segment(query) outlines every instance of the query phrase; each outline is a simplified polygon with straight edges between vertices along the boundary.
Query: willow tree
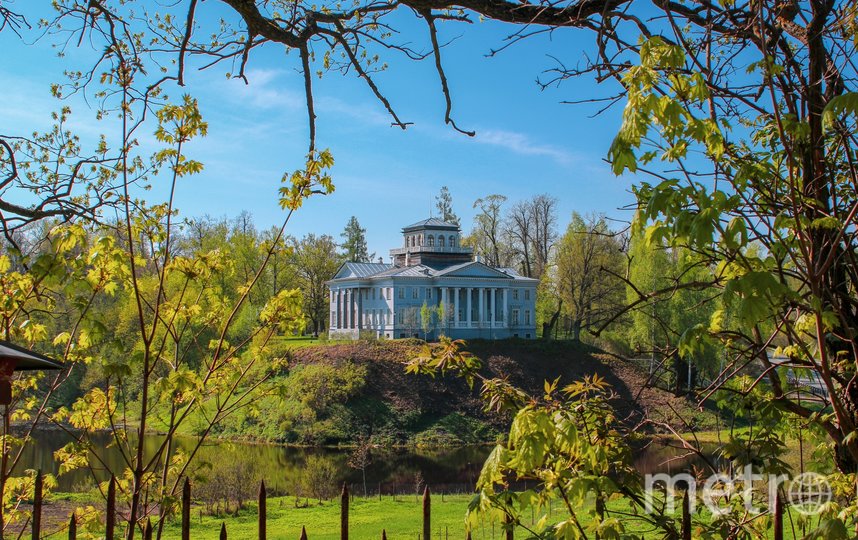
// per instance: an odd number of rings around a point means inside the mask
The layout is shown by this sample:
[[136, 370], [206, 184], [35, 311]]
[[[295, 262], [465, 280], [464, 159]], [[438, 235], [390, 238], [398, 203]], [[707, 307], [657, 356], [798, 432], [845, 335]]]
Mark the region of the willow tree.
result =
[[592, 216], [584, 217], [577, 213], [573, 213], [571, 221], [559, 243], [556, 256], [556, 286], [569, 320], [573, 340], [580, 341], [581, 331], [599, 325], [619, 310], [623, 297], [624, 283], [616, 277], [622, 274], [624, 261], [623, 245], [617, 234], [610, 230], [604, 216]]

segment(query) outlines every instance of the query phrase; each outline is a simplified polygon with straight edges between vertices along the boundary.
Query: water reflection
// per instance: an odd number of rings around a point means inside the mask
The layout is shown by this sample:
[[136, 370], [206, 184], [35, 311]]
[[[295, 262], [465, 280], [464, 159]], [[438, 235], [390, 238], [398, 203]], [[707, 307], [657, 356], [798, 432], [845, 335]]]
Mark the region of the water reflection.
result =
[[[301, 448], [217, 441], [211, 441], [201, 448], [192, 477], [198, 482], [204, 482], [207, 477], [240, 468], [248, 481], [258, 482], [263, 477], [272, 493], [296, 493], [306, 472], [308, 463], [326, 462], [337, 480], [350, 482], [358, 492], [363, 490], [362, 472], [348, 466], [349, 449], [317, 448]], [[367, 490], [371, 493], [384, 492], [413, 493], [422, 488], [420, 482], [428, 482], [435, 491], [468, 492], [472, 490], [483, 463], [492, 448], [488, 446], [467, 446], [465, 447], [436, 449], [390, 448], [372, 450], [372, 463], [365, 469]], [[636, 453], [635, 466], [642, 474], [661, 472], [676, 473], [704, 465], [701, 458], [684, 456], [686, 452], [660, 440], [655, 440]], [[54, 458], [54, 452], [72, 439], [64, 432], [42, 431], [34, 434], [34, 442], [27, 447], [18, 469], [39, 469], [57, 475], [59, 464]], [[58, 477], [60, 491], [81, 491], [108, 477], [104, 467], [94, 471], [82, 470], [73, 471]], [[96, 440], [96, 454], [111, 470], [122, 470], [123, 458], [106, 433]], [[163, 439], [155, 434], [146, 438], [147, 452], [154, 452]], [[178, 448], [187, 453], [194, 447], [195, 438], [178, 438]]]
[[650, 474], [665, 473], [671, 475], [682, 473], [691, 473], [696, 469], [709, 471], [710, 466], [720, 470], [727, 465], [718, 455], [718, 444], [702, 444], [703, 455], [696, 454], [678, 445], [676, 440], [668, 438], [654, 438], [647, 442], [635, 455], [634, 463], [635, 469], [643, 475]]

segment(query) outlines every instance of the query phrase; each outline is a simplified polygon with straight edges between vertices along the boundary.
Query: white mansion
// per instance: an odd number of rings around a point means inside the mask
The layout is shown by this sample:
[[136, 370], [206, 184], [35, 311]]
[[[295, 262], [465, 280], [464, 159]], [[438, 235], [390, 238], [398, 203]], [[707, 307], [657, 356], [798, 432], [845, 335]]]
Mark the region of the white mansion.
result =
[[[453, 338], [474, 338], [497, 339], [512, 337], [536, 338], [535, 303], [538, 280], [523, 277], [510, 268], [494, 268], [473, 259], [473, 249], [460, 246], [460, 231], [458, 226], [433, 218], [403, 228], [403, 247], [391, 250], [392, 264], [345, 262], [328, 283], [330, 291], [330, 316], [329, 335], [333, 338], [357, 338], [362, 331], [388, 338], [417, 337], [437, 338], [441, 333]], [[430, 315], [425, 322], [421, 313]]]

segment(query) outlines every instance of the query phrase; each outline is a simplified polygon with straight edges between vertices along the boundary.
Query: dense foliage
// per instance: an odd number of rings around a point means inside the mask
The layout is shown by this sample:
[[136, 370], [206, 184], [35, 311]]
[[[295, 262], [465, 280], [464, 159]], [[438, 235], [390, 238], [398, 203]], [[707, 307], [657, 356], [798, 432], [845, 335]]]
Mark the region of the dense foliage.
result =
[[[445, 103], [445, 122], [465, 135], [473, 134], [456, 125], [439, 43], [439, 27], [467, 23], [475, 16], [526, 27], [512, 30], [512, 41], [570, 26], [590, 33], [596, 41], [582, 63], [556, 65], [546, 84], [591, 73], [610, 89], [591, 99], [624, 102], [623, 123], [607, 154], [615, 172], [648, 175], [636, 183], [637, 211], [630, 234], [632, 260], [625, 275], [610, 269], [626, 286], [627, 302], [592, 332], [604, 335], [609, 324], [632, 320], [634, 340], [645, 344], [641, 329], [650, 326], [649, 346], [671, 359], [726, 357], [707, 394], [721, 388], [738, 394], [754, 412], [775, 419], [783, 411], [826, 436], [843, 485], [853, 487], [858, 466], [858, 264], [856, 142], [856, 9], [854, 3], [829, 0], [769, 2], [631, 2], [612, 0], [541, 2], [396, 0], [357, 2], [346, 9], [336, 3], [223, 0], [221, 21], [196, 16], [210, 5], [194, 0], [161, 6], [161, 14], [137, 10], [133, 2], [60, 0], [44, 28], [62, 44], [93, 43], [97, 58], [90, 65], [66, 72], [69, 80], [52, 88], [56, 96], [88, 91], [99, 100], [99, 116], [114, 118], [120, 127], [87, 151], [66, 127], [68, 110], [56, 114], [57, 127], [44, 134], [0, 138], [3, 163], [0, 206], [8, 249], [0, 261], [4, 298], [0, 320], [3, 337], [52, 351], [70, 366], [54, 379], [17, 378], [14, 418], [40, 420], [65, 379], [85, 381], [93, 365], [101, 373], [74, 404], [55, 416], [82, 430], [79, 441], [64, 451], [66, 467], [87, 466], [87, 434], [111, 426], [127, 460], [117, 476], [128, 504], [131, 535], [149, 509], [142, 501], [157, 499], [163, 517], [188, 457], [173, 451], [170, 435], [197, 409], [213, 427], [268, 387], [270, 365], [256, 366], [274, 333], [302, 328], [302, 309], [320, 332], [318, 274], [306, 275], [303, 294], [289, 287], [255, 298], [266, 268], [286, 253], [282, 226], [263, 245], [260, 265], [237, 268], [218, 250], [178, 252], [173, 192], [181, 178], [199, 172], [203, 165], [188, 157], [186, 146], [207, 129], [191, 96], [170, 104], [163, 95], [165, 87], [185, 84], [184, 69], [192, 56], [212, 65], [235, 59], [241, 78], [253, 49], [273, 43], [296, 51], [305, 84], [310, 140], [300, 170], [284, 175], [279, 201], [289, 215], [309, 196], [332, 191], [330, 153], [316, 148], [313, 68], [357, 73], [391, 115], [394, 126], [407, 127], [371, 76], [383, 63], [377, 53], [427, 57], [415, 49], [401, 13], [415, 15], [422, 21]], [[577, 406], [550, 387], [534, 404], [504, 380], [486, 380], [489, 406], [521, 409], [506, 459], [497, 462], [499, 474], [535, 474], [586, 454], [600, 459], [603, 448], [622, 464], [622, 441], [606, 436], [600, 444], [565, 444], [582, 427], [568, 411]], [[537, 205], [511, 208], [524, 273], [544, 280], [541, 303], [547, 336], [565, 308], [570, 329], [581, 329], [582, 307], [559, 302], [565, 286], [554, 242], [550, 196]], [[462, 368], [467, 380], [474, 382], [476, 361], [448, 343], [446, 355], [426, 354], [413, 365], [417, 372]], [[843, 492], [817, 536], [844, 537], [855, 516], [854, 499]], [[822, 383], [821, 406], [810, 406], [788, 383], [786, 367]], [[591, 492], [590, 477], [606, 473], [597, 458], [562, 472], [563, 482]], [[601, 410], [600, 384], [564, 392], [584, 399], [580, 415]], [[135, 189], [157, 179], [169, 187], [166, 201], [145, 203]], [[25, 18], [0, 2], [0, 30], [17, 32], [27, 27]], [[560, 443], [535, 460], [521, 453], [550, 433], [560, 434]], [[168, 434], [153, 454], [143, 447], [141, 434], [155, 423]], [[10, 478], [6, 451], [0, 481], [4, 505], [25, 480]], [[635, 267], [635, 254], [672, 266], [654, 277]], [[497, 233], [490, 220], [480, 222], [486, 254], [499, 259], [503, 253], [484, 238]], [[140, 155], [137, 138], [152, 132], [161, 148], [151, 155]], [[597, 510], [600, 535], [623, 535], [622, 528]], [[437, 200], [443, 219], [457, 220], [446, 188]], [[553, 529], [568, 537], [587, 536], [572, 515], [568, 524]], [[507, 490], [495, 498], [486, 482], [482, 486], [493, 507], [509, 505]], [[720, 536], [742, 537], [756, 525], [718, 529]], [[750, 365], [763, 371], [750, 385], [737, 378]], [[768, 351], [778, 345], [789, 366], [773, 365]], [[11, 202], [17, 192], [36, 199], [28, 206]], [[105, 224], [107, 207], [121, 216], [115, 224]], [[500, 198], [480, 209], [491, 219]], [[554, 478], [542, 477], [548, 495], [555, 492]], [[694, 315], [672, 317], [663, 304]], [[6, 434], [4, 444], [18, 450], [22, 443]], [[611, 434], [611, 418], [593, 428]], [[595, 492], [610, 491], [596, 481]]]

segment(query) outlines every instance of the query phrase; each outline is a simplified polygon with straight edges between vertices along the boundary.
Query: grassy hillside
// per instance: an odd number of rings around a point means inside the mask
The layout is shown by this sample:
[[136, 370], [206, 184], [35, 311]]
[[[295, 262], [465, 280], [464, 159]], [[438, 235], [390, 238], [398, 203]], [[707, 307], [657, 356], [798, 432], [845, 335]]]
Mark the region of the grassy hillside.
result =
[[[259, 402], [253, 411], [234, 418], [224, 428], [221, 435], [299, 444], [350, 444], [358, 435], [372, 435], [375, 442], [393, 444], [442, 445], [493, 441], [507, 429], [510, 417], [484, 411], [476, 389], [470, 390], [463, 381], [453, 377], [421, 377], [405, 374], [404, 363], [419, 353], [423, 343], [417, 340], [386, 340], [311, 344], [303, 343], [288, 350], [289, 368], [280, 378], [286, 400], [271, 398]], [[617, 395], [616, 407], [627, 422], [634, 424], [646, 415], [672, 424], [682, 431], [688, 430], [679, 417], [704, 427], [713, 420], [710, 414], [692, 410], [686, 400], [655, 388], [643, 389], [647, 375], [630, 363], [588, 347], [567, 342], [550, 342], [515, 340], [493, 341], [474, 340], [466, 347], [483, 361], [485, 376], [508, 377], [512, 383], [535, 395], [541, 393], [544, 381], [559, 377], [564, 384], [588, 375], [598, 374], [609, 382]]]

